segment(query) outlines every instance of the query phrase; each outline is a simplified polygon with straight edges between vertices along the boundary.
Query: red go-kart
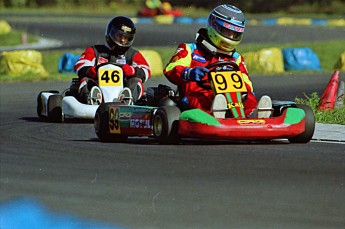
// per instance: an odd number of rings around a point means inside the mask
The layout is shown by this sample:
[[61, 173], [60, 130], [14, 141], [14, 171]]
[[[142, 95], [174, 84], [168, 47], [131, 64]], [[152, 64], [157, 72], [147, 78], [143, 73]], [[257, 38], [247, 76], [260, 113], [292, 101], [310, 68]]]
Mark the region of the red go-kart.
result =
[[97, 108], [94, 124], [96, 133], [101, 141], [122, 142], [131, 136], [143, 136], [154, 137], [159, 143], [166, 144], [177, 144], [184, 138], [237, 141], [238, 140], [249, 141], [281, 139], [287, 139], [292, 143], [308, 143], [311, 139], [313, 135], [315, 127], [315, 121], [314, 114], [309, 106], [295, 103], [290, 101], [273, 101], [273, 106], [270, 118], [247, 118], [244, 114], [243, 99], [245, 99], [246, 90], [242, 76], [237, 66], [234, 62], [225, 61], [215, 63], [209, 66], [210, 71], [208, 75], [208, 80], [197, 84], [201, 87], [213, 89], [215, 94], [224, 94], [227, 100], [227, 107], [223, 107], [226, 114], [225, 118], [215, 118], [210, 112], [206, 112], [199, 109], [183, 110], [179, 102], [182, 99], [175, 95], [169, 94], [160, 99], [157, 106], [137, 105], [127, 105], [116, 102], [103, 103]]

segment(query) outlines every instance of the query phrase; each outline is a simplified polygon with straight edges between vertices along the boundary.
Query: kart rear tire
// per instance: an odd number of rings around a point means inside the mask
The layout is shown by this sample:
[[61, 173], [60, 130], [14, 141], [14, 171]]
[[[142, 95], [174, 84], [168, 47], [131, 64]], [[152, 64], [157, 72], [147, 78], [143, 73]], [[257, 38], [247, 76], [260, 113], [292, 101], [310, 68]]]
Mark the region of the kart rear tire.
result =
[[[117, 134], [113, 134], [109, 133], [109, 114], [108, 105], [105, 103], [101, 103], [103, 104], [100, 104], [96, 112], [94, 122], [95, 133], [102, 142], [116, 142], [118, 143], [127, 141], [128, 136], [121, 135]], [[121, 104], [123, 103], [118, 103]]]
[[159, 107], [155, 113], [154, 117], [153, 126], [153, 130], [156, 141], [161, 144], [176, 144], [180, 142], [180, 138], [178, 134], [178, 123], [181, 113], [180, 109], [178, 107], [174, 106], [161, 106], [163, 107]]
[[48, 100], [48, 121], [57, 123], [61, 123], [65, 120], [63, 119], [62, 106], [62, 95], [51, 95]]
[[289, 142], [292, 143], [307, 143], [311, 140], [314, 133], [315, 127], [315, 118], [314, 114], [312, 110], [308, 105], [302, 104], [296, 104], [296, 107], [302, 109], [303, 109], [306, 114], [305, 121], [305, 131], [302, 133], [294, 137], [290, 138], [289, 137]]

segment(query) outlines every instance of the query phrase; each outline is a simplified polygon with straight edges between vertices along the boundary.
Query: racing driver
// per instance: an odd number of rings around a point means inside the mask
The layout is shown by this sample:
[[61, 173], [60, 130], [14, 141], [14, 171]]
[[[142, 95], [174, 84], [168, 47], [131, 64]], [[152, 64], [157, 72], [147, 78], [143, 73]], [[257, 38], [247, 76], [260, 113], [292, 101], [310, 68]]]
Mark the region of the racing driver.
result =
[[78, 93], [79, 93], [79, 100], [83, 103], [87, 103], [88, 94], [97, 81], [97, 76], [96, 69], [97, 65], [105, 63], [115, 63], [121, 66], [125, 77], [124, 80], [124, 86], [130, 88], [130, 95], [135, 103], [143, 95], [144, 91], [143, 83], [149, 79], [151, 75], [149, 64], [139, 51], [131, 47], [135, 38], [136, 30], [135, 25], [130, 18], [123, 16], [118, 16], [111, 19], [106, 27], [105, 36], [105, 45], [96, 45], [86, 48], [75, 65], [74, 68], [78, 75], [80, 82]]
[[[246, 117], [261, 118], [269, 117], [271, 112], [264, 111], [258, 112], [258, 102], [253, 92], [253, 86], [247, 70], [245, 64], [243, 56], [236, 51], [236, 46], [240, 44], [244, 34], [246, 20], [241, 10], [234, 5], [223, 4], [213, 9], [209, 15], [207, 24], [207, 28], [200, 28], [196, 34], [195, 43], [181, 43], [165, 68], [164, 73], [168, 80], [177, 86], [185, 109], [198, 108], [208, 112], [221, 108], [227, 108], [227, 102], [224, 95], [219, 94], [215, 97], [212, 89], [204, 89], [198, 86], [197, 82], [202, 80], [209, 69], [204, 67], [210, 64], [221, 61], [233, 61], [238, 65], [241, 72], [248, 92], [247, 97], [243, 103]], [[269, 96], [263, 96], [260, 100], [259, 107], [272, 107], [272, 103]], [[225, 118], [225, 111], [221, 112], [213, 112], [213, 115], [219, 118]]]

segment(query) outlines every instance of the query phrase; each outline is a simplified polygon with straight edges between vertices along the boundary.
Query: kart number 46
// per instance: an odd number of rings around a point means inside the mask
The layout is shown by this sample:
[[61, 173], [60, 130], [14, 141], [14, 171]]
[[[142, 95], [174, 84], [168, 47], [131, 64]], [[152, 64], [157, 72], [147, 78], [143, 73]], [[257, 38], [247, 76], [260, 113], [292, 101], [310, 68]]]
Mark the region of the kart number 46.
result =
[[99, 85], [102, 86], [122, 86], [123, 82], [122, 83], [123, 77], [123, 72], [121, 68], [114, 70], [115, 69], [110, 69], [100, 70], [99, 73]]

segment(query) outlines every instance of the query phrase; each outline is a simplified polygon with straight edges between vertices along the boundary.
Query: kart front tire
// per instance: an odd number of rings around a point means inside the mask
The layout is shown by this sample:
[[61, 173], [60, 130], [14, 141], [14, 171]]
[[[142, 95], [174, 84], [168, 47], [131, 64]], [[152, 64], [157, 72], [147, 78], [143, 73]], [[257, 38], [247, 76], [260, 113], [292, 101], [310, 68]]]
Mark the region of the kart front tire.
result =
[[48, 121], [52, 122], [61, 123], [65, 120], [63, 119], [62, 106], [62, 95], [51, 95], [48, 100]]
[[44, 106], [42, 98], [42, 93], [46, 93], [45, 92], [57, 94], [60, 92], [55, 90], [51, 90], [49, 91], [42, 91], [38, 94], [37, 99], [37, 113], [38, 117], [42, 120], [45, 120], [47, 116], [43, 115], [42, 114]]
[[302, 133], [298, 135], [291, 138], [289, 138], [289, 142], [292, 143], [307, 143], [311, 140], [314, 133], [315, 127], [315, 118], [314, 114], [312, 110], [308, 105], [302, 104], [296, 104], [296, 107], [304, 110], [305, 114], [306, 114], [305, 119], [305, 131]]
[[153, 126], [153, 130], [156, 141], [161, 144], [176, 144], [180, 142], [180, 138], [178, 134], [178, 123], [181, 113], [180, 109], [178, 107], [174, 106], [161, 106], [163, 107], [159, 107], [155, 113], [154, 117]]

